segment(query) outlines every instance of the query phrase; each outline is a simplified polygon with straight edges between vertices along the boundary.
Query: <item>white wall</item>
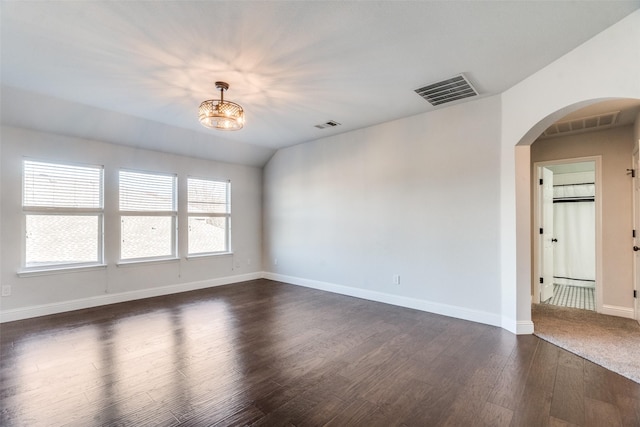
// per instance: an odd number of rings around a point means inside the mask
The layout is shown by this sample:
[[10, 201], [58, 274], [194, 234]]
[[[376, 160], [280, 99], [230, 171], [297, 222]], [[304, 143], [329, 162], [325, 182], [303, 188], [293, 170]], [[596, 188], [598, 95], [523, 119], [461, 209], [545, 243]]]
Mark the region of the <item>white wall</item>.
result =
[[633, 245], [631, 232], [633, 228], [632, 205], [632, 180], [625, 170], [630, 167], [633, 148], [633, 127], [627, 126], [609, 130], [537, 140], [531, 147], [531, 163], [573, 158], [602, 156], [602, 186], [600, 190], [602, 195], [602, 269], [602, 278], [603, 304], [611, 309], [633, 310], [633, 253], [631, 249]]
[[[244, 280], [261, 276], [261, 214], [262, 172], [260, 168], [223, 163], [44, 133], [3, 126], [1, 133], [1, 191], [2, 197], [1, 216], [2, 250], [0, 279], [1, 285], [12, 285], [12, 296], [2, 298], [2, 320], [10, 320], [112, 302], [169, 293]], [[222, 255], [186, 260], [186, 240], [179, 238], [180, 261], [115, 266], [119, 256], [119, 245], [117, 201], [117, 176], [119, 168], [125, 168], [174, 173], [178, 173], [179, 189], [178, 197], [185, 200], [187, 176], [230, 179], [232, 184], [232, 241], [233, 255]], [[107, 267], [103, 269], [28, 277], [18, 277], [22, 256], [23, 216], [21, 208], [22, 161], [24, 157], [53, 161], [63, 161], [103, 165], [105, 169], [105, 255]], [[178, 220], [180, 236], [186, 236], [186, 212], [179, 212]]]
[[[273, 273], [272, 277], [316, 287], [499, 325], [501, 308], [499, 252], [500, 128], [500, 98], [491, 97], [280, 150], [265, 167], [264, 180], [265, 243], [264, 248], [265, 270]], [[393, 283], [393, 274], [400, 274], [400, 285]]]
[[[640, 11], [636, 12], [502, 94], [499, 101], [484, 99], [279, 151], [265, 168], [265, 270], [273, 272], [273, 277], [312, 286], [497, 324], [517, 333], [533, 333], [531, 318], [531, 233], [530, 146], [540, 133], [554, 121], [583, 106], [608, 98], [640, 98]], [[481, 153], [483, 167], [470, 167], [474, 156]], [[391, 284], [392, 274], [401, 274], [401, 285]]]

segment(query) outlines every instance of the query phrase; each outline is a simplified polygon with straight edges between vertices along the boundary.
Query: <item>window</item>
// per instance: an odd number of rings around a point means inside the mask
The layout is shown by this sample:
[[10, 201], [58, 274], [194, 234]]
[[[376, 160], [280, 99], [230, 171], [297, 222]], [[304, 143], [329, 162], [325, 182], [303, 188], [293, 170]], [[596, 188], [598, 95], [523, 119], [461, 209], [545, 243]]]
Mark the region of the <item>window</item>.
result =
[[140, 172], [121, 170], [119, 174], [119, 203], [121, 218], [121, 260], [140, 260], [176, 258], [176, 227], [177, 223], [176, 190], [177, 179], [175, 175], [168, 174]]
[[230, 251], [230, 182], [188, 178], [188, 255], [217, 253]]
[[103, 264], [103, 254], [102, 232], [103, 226], [103, 168], [99, 166], [85, 166], [24, 160], [23, 165], [23, 211], [25, 215], [25, 240], [24, 267], [28, 269], [68, 267]]

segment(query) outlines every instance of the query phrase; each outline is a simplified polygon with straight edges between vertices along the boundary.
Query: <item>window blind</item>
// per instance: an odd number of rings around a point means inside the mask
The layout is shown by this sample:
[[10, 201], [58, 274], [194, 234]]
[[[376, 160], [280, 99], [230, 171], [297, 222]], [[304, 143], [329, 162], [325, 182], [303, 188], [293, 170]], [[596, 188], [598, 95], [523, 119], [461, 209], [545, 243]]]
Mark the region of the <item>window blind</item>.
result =
[[175, 175], [160, 174], [136, 172], [121, 170], [119, 176], [119, 202], [121, 211], [143, 211], [170, 212], [176, 210], [176, 196], [175, 198], [176, 179]]
[[103, 205], [103, 168], [50, 163], [25, 160], [23, 167], [23, 206], [29, 207], [101, 209]]
[[229, 182], [208, 180], [193, 178], [188, 178], [188, 213], [219, 213], [226, 214], [230, 213], [229, 190]]

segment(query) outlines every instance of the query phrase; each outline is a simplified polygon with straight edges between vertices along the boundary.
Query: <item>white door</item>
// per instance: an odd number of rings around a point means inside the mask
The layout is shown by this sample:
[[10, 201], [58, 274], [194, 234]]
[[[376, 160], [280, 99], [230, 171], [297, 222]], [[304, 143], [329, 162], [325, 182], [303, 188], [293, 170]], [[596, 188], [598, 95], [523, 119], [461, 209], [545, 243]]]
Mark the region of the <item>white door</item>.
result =
[[554, 213], [553, 210], [553, 172], [546, 167], [542, 167], [540, 176], [542, 177], [541, 194], [540, 201], [541, 199], [541, 221], [540, 225], [542, 232], [540, 235], [541, 243], [540, 241], [541, 254], [540, 258], [541, 262], [540, 270], [541, 274], [540, 295], [540, 301], [543, 302], [548, 300], [553, 297], [553, 269], [554, 259], [553, 236], [554, 227], [553, 222]]
[[635, 177], [633, 180], [633, 197], [634, 219], [634, 228], [635, 232], [634, 243], [634, 288], [636, 296], [635, 300], [635, 317], [640, 324], [640, 249], [640, 223], [640, 177], [638, 176], [640, 171], [640, 161], [638, 148], [637, 148], [633, 155], [633, 168], [635, 171]]

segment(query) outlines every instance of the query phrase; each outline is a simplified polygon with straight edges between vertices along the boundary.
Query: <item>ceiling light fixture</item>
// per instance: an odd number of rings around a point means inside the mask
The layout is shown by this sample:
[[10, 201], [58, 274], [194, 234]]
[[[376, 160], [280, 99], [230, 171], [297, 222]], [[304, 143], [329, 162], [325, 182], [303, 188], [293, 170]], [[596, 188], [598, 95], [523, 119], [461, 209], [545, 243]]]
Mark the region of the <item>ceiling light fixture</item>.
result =
[[237, 130], [242, 129], [244, 122], [244, 109], [238, 104], [224, 100], [224, 91], [229, 89], [228, 83], [219, 81], [215, 83], [216, 88], [220, 90], [220, 100], [207, 100], [201, 103], [199, 109], [199, 120], [202, 125], [208, 128], [223, 130]]

